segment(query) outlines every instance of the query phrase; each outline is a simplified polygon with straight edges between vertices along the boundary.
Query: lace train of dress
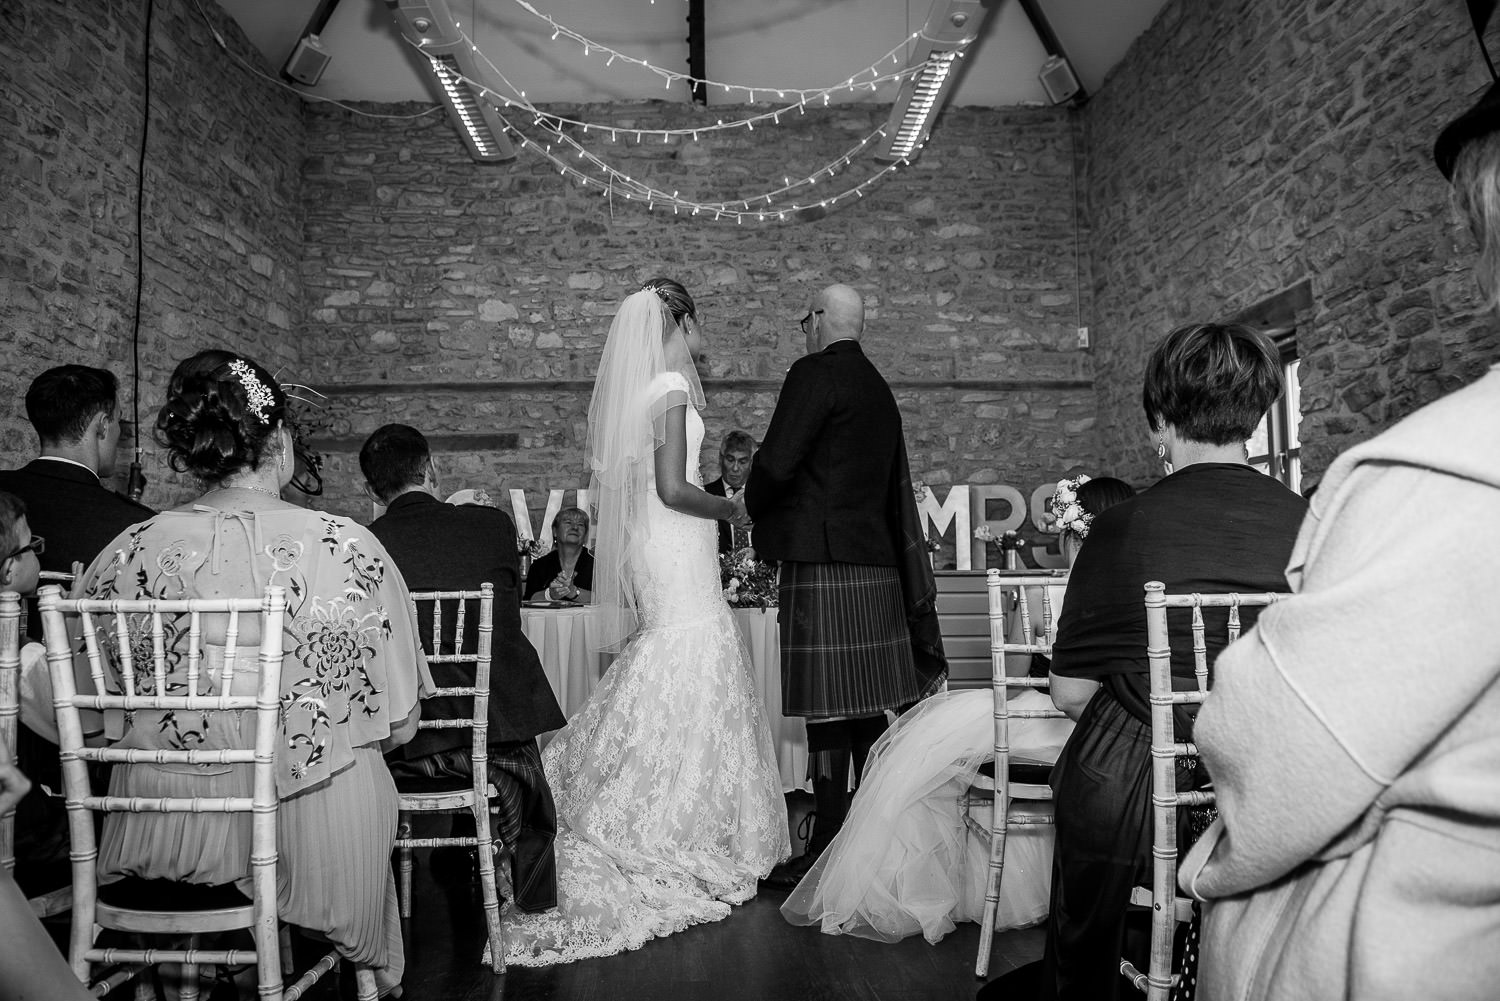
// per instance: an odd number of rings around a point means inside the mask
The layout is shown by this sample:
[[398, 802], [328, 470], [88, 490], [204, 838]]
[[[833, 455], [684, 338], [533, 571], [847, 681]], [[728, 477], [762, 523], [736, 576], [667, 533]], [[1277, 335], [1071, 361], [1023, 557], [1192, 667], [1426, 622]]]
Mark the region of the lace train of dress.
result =
[[[919, 933], [934, 944], [954, 929], [957, 921], [980, 920], [989, 850], [986, 840], [966, 830], [959, 799], [983, 762], [993, 757], [993, 702], [988, 689], [941, 693], [928, 699], [899, 719], [875, 746], [842, 831], [782, 906], [783, 917], [795, 925], [819, 925], [824, 933], [853, 935], [889, 943]], [[1044, 919], [1048, 910], [1052, 856], [1051, 826], [1012, 827], [1007, 842], [996, 930], [1030, 926]], [[1054, 763], [1074, 724], [1058, 719], [1011, 719], [1011, 755], [1016, 762]], [[1011, 700], [1013, 710], [1052, 705], [1041, 692], [1025, 691]]]
[[[543, 763], [557, 806], [558, 907], [540, 914], [521, 914], [508, 903], [504, 915], [508, 964], [541, 966], [619, 953], [694, 924], [726, 918], [732, 905], [754, 897], [758, 880], [790, 853], [786, 810], [765, 710], [753, 682], [749, 656], [721, 593], [716, 553], [717, 523], [670, 511], [653, 494], [646, 499], [649, 538], [635, 558], [642, 624], [587, 702], [544, 750]], [[697, 456], [704, 428], [689, 407], [689, 456]], [[691, 462], [689, 481], [701, 484], [696, 462]]]

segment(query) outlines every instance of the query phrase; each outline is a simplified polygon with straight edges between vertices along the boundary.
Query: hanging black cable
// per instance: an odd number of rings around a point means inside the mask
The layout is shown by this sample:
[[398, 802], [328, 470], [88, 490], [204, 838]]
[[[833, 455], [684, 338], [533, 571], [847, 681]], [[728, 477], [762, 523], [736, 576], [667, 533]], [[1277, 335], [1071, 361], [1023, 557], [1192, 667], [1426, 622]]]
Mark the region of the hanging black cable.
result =
[[134, 311], [132, 327], [132, 419], [134, 438], [134, 450], [127, 480], [126, 493], [133, 500], [139, 501], [144, 493], [146, 481], [142, 465], [143, 452], [141, 442], [140, 403], [141, 381], [140, 358], [140, 332], [143, 291], [144, 243], [144, 178], [150, 115], [151, 35], [155, 0], [147, 0], [142, 43], [143, 88], [142, 127], [138, 152], [136, 204], [136, 263]]

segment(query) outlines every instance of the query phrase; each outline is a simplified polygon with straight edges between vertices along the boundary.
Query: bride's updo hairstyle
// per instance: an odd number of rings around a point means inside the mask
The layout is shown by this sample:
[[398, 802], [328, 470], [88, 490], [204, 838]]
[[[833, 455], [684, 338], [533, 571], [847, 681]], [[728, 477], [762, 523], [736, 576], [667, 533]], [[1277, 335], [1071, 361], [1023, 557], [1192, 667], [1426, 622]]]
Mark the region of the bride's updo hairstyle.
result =
[[179, 363], [171, 376], [164, 404], [157, 417], [155, 435], [157, 442], [168, 451], [170, 465], [176, 471], [189, 473], [208, 483], [215, 483], [244, 468], [258, 468], [279, 424], [287, 420], [287, 396], [274, 378], [253, 360], [222, 350], [205, 350]]
[[670, 314], [675, 324], [680, 325], [684, 316], [690, 317], [697, 322], [696, 308], [694, 301], [683, 285], [672, 279], [661, 277], [657, 277], [648, 280], [642, 284], [641, 289], [653, 292], [659, 297]]

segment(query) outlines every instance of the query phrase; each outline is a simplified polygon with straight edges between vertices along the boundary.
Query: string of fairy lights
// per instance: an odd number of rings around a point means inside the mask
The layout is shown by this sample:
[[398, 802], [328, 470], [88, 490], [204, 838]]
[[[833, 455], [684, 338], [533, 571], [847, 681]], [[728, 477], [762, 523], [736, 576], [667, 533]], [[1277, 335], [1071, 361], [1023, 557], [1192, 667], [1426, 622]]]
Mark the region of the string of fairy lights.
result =
[[[607, 46], [562, 24], [524, 0], [512, 1], [550, 27], [554, 41], [564, 37], [581, 48], [586, 57], [604, 57], [607, 67], [619, 60], [658, 75], [669, 90], [676, 81], [718, 89], [728, 97], [741, 92], [748, 103], [776, 98], [771, 108], [730, 120], [719, 119], [710, 124], [655, 129], [578, 119], [546, 111], [534, 105], [459, 25], [462, 41], [510, 93], [500, 93], [483, 81], [463, 77], [464, 82], [493, 104], [504, 127], [514, 135], [521, 149], [546, 158], [564, 180], [575, 181], [582, 189], [595, 189], [613, 205], [616, 194], [631, 202], [644, 202], [648, 210], [670, 208], [674, 214], [711, 215], [715, 220], [752, 221], [783, 221], [814, 209], [827, 210], [849, 200], [861, 199], [869, 189], [910, 163], [904, 158], [888, 164], [858, 183], [825, 193], [802, 194], [823, 179], [834, 179], [885, 133], [882, 127], [871, 132], [840, 154], [799, 179], [784, 174], [781, 184], [748, 196], [716, 201], [684, 197], [679, 189], [667, 190], [615, 166], [582, 145], [569, 131], [635, 141], [698, 141], [700, 136], [741, 129], [752, 133], [757, 125], [777, 127], [784, 117], [805, 115], [807, 105], [827, 106], [834, 95], [899, 82], [922, 71], [923, 66], [903, 67], [900, 60], [907, 47], [924, 36], [916, 31], [864, 69], [837, 84], [814, 88], [767, 87], [704, 79], [662, 67]], [[536, 139], [503, 112], [523, 112], [546, 138]], [[897, 68], [881, 72], [888, 62]]]

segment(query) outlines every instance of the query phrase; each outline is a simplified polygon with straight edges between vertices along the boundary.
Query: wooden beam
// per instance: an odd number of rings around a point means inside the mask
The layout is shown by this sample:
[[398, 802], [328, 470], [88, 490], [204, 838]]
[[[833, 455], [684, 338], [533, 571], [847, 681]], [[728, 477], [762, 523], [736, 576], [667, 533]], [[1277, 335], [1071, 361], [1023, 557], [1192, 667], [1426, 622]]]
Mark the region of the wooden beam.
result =
[[687, 41], [689, 49], [688, 63], [689, 73], [694, 79], [692, 86], [692, 97], [694, 104], [707, 105], [706, 66], [705, 0], [689, 0], [687, 18], [688, 32]]
[[[369, 395], [422, 395], [430, 393], [452, 393], [464, 395], [511, 393], [554, 392], [590, 393], [595, 385], [592, 379], [565, 380], [499, 380], [484, 382], [392, 382], [317, 385], [309, 388], [330, 398]], [[984, 392], [1081, 391], [1094, 389], [1092, 379], [894, 379], [886, 380], [893, 390], [943, 389]], [[779, 392], [783, 379], [737, 378], [703, 380], [705, 391], [736, 392]]]

